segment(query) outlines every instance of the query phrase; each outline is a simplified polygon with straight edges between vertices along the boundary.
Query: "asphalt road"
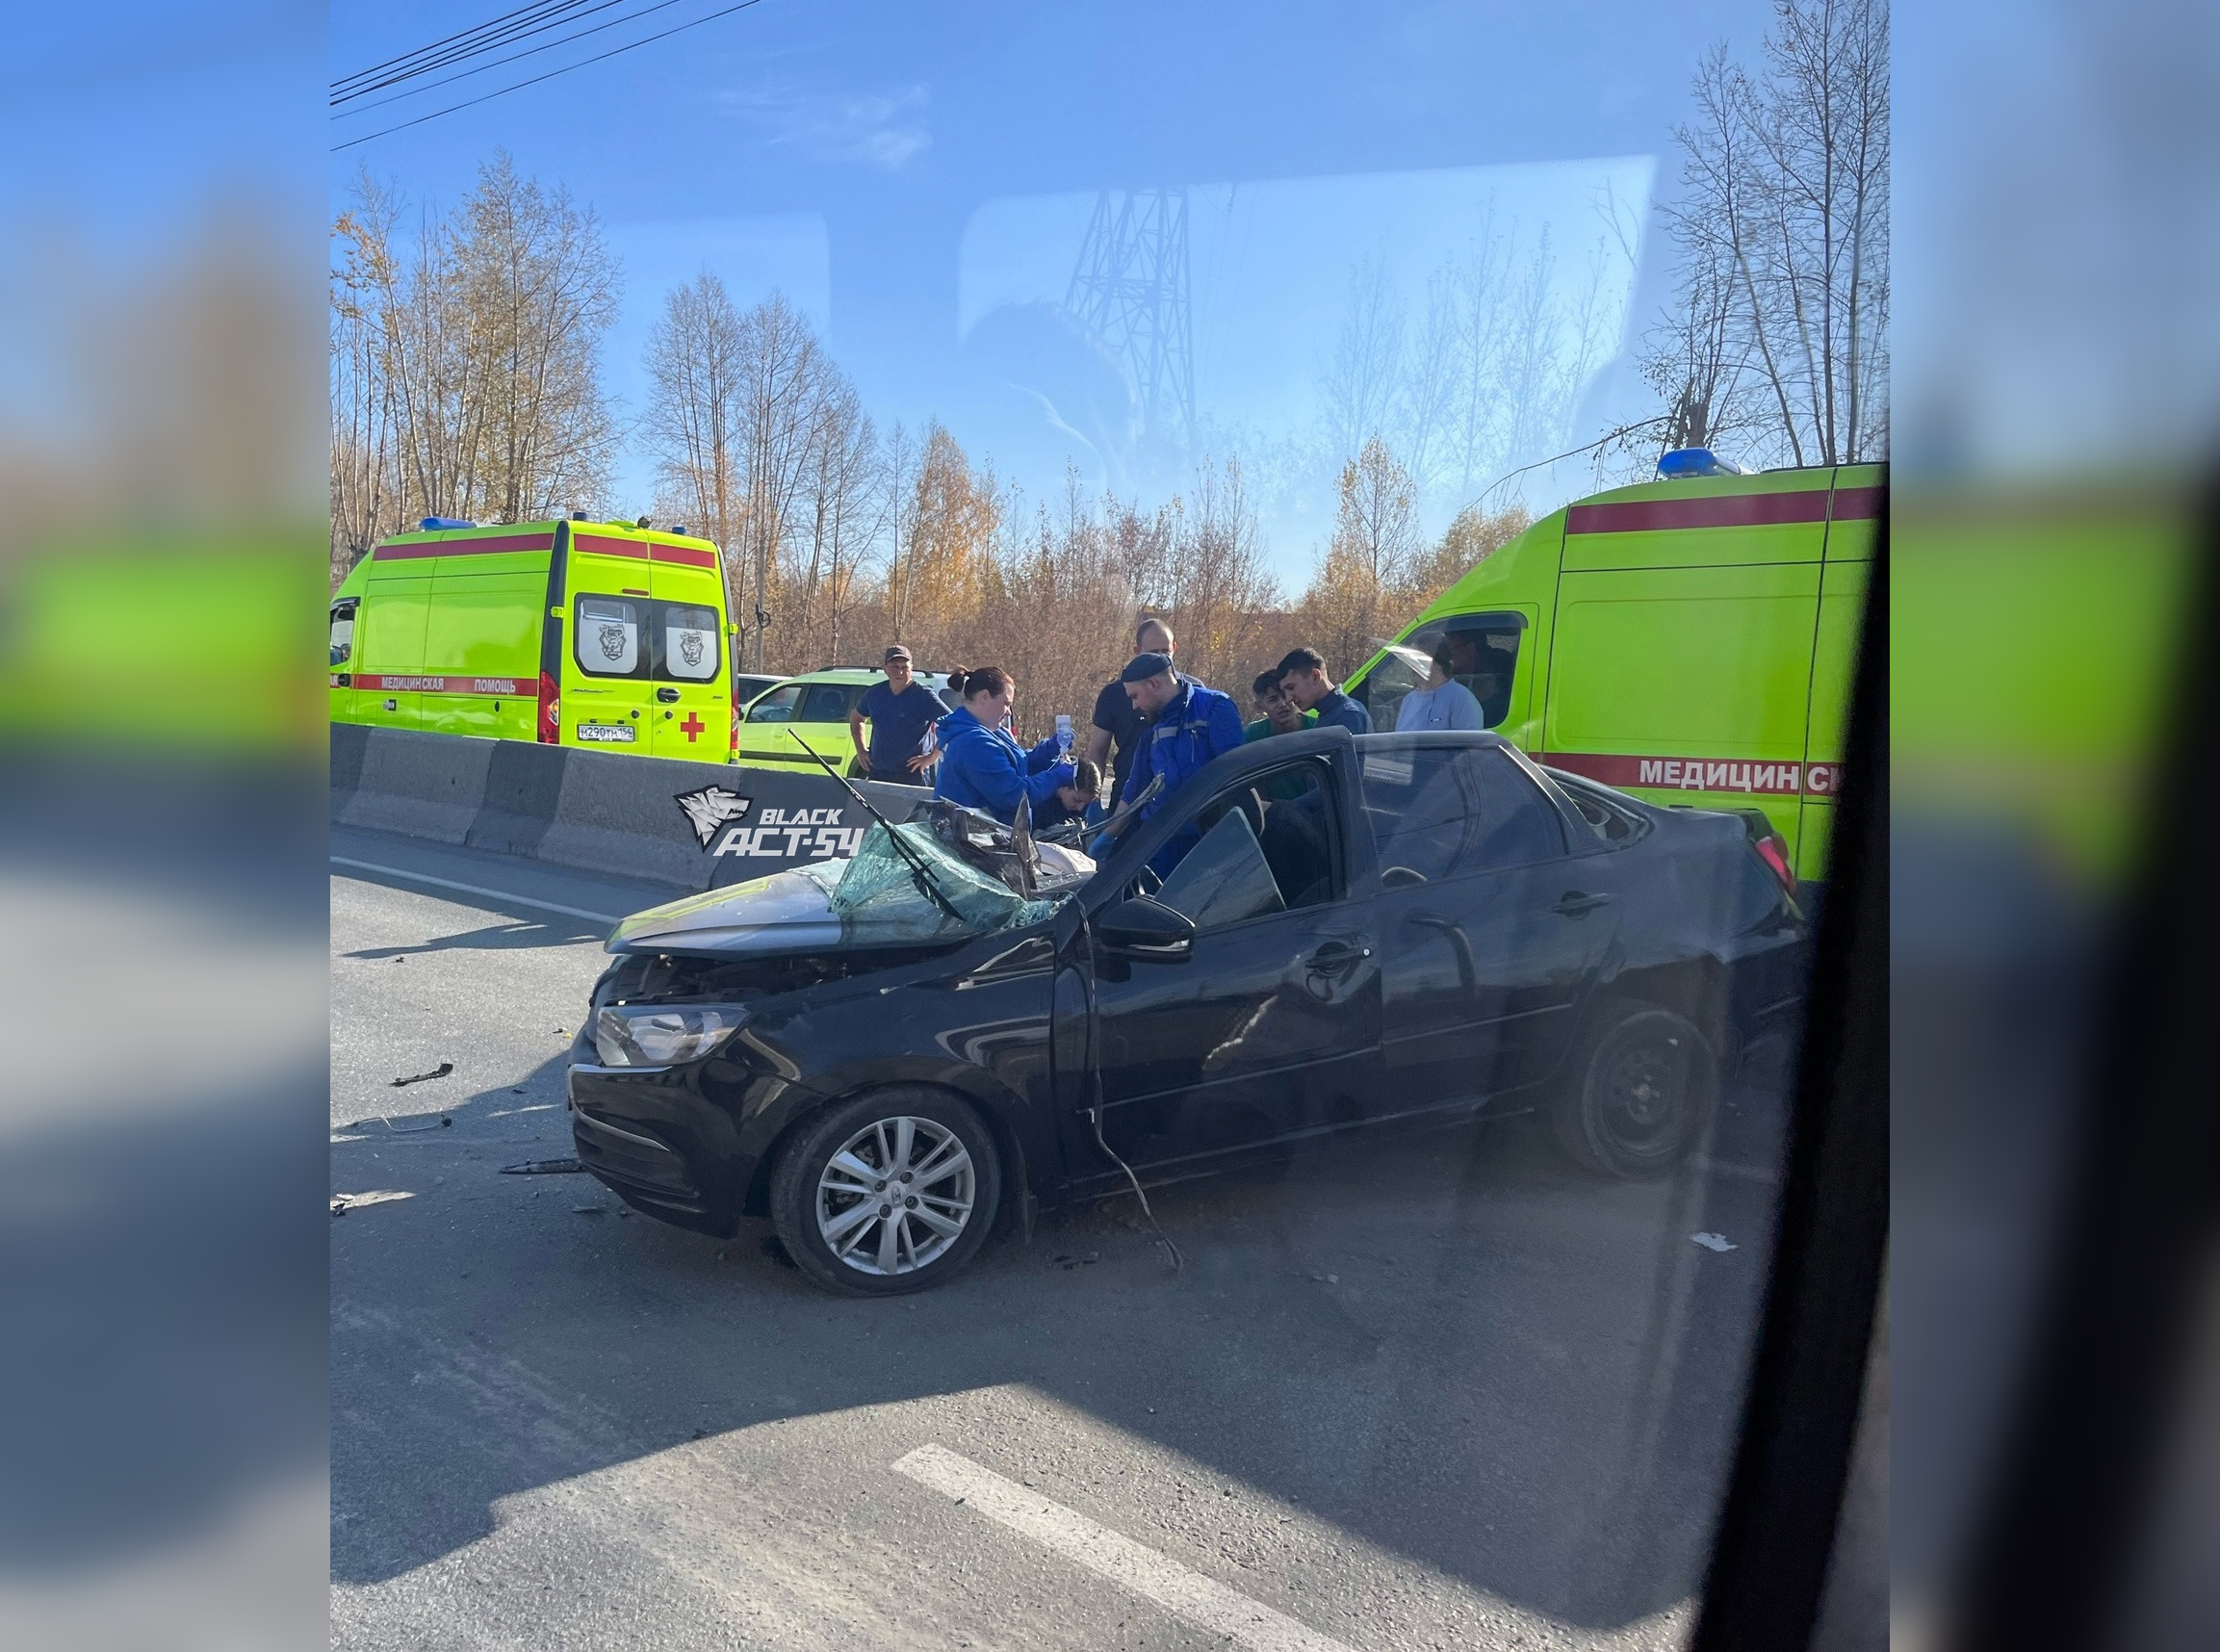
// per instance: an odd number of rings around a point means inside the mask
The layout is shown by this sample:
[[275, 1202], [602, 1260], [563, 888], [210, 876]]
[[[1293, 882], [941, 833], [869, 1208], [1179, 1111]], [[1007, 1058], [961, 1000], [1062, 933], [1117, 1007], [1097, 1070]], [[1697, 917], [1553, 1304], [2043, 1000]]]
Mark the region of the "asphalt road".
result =
[[[1283, 1171], [1166, 1189], [1155, 1203], [1188, 1261], [1175, 1276], [1123, 1199], [1047, 1218], [1030, 1244], [997, 1242], [950, 1288], [891, 1303], [827, 1299], [749, 1233], [726, 1245], [628, 1214], [588, 1177], [503, 1175], [503, 1166], [569, 1154], [561, 1059], [601, 963], [599, 921], [662, 898], [646, 888], [366, 834], [334, 832], [334, 856], [526, 897], [538, 906], [333, 865], [331, 1186], [349, 1205], [332, 1224], [332, 1636], [341, 1647], [942, 1648], [1671, 1646], [1685, 1639], [1723, 1477], [1768, 1247], [1781, 1062], [1733, 1090], [1709, 1150], [1667, 1182], [1604, 1184], [1567, 1166], [1530, 1119], [1342, 1149]], [[1690, 1240], [1719, 1232], [1738, 1248], [1717, 1253]], [[451, 1075], [395, 1089], [448, 1061]]]

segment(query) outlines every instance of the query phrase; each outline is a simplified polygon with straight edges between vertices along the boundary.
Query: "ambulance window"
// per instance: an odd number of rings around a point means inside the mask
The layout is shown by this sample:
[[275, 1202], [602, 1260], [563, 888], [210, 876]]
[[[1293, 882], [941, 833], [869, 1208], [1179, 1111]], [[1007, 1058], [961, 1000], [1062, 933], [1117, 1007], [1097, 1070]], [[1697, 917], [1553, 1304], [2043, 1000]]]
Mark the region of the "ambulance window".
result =
[[666, 604], [659, 606], [658, 648], [655, 675], [661, 680], [699, 683], [714, 681], [719, 671], [718, 617], [714, 608]]
[[1494, 729], [1508, 718], [1521, 633], [1514, 615], [1460, 615], [1423, 626], [1390, 649], [1355, 692], [1367, 705], [1377, 732], [1394, 732], [1405, 696], [1427, 682], [1436, 654], [1447, 648], [1449, 676], [1469, 690], [1480, 704], [1482, 728]]
[[353, 599], [332, 605], [330, 612], [329, 660], [332, 667], [344, 666], [350, 660], [357, 605]]
[[574, 651], [579, 667], [588, 675], [602, 677], [637, 677], [645, 675], [641, 647], [642, 612], [640, 605], [616, 598], [581, 595], [578, 600]]

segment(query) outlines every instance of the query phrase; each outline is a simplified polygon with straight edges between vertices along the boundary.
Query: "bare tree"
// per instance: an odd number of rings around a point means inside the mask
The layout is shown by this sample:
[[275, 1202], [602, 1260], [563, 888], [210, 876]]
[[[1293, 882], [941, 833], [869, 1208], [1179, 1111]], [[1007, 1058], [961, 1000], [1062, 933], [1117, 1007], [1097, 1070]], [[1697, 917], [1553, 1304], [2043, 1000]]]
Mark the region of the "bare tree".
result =
[[332, 235], [340, 257], [329, 282], [330, 515], [332, 580], [335, 584], [396, 521], [396, 462], [376, 297], [391, 281], [379, 266], [389, 257], [390, 232], [381, 198], [374, 197], [337, 219]]
[[365, 177], [356, 187], [356, 203], [333, 224], [339, 259], [331, 280], [334, 563], [422, 515], [514, 521], [597, 503], [604, 497], [617, 435], [599, 378], [600, 344], [616, 312], [617, 273], [592, 214], [517, 175], [505, 154], [481, 167], [478, 186], [452, 216], [421, 209], [412, 240], [402, 242], [399, 198]]
[[1796, 464], [1855, 462], [1886, 452], [1889, 187], [1888, 8], [1885, 0], [1776, 0], [1760, 77], [1752, 78], [1719, 45], [1706, 56], [1694, 81], [1697, 117], [1674, 133], [1683, 156], [1683, 199], [1666, 212], [1683, 258], [1674, 304], [1654, 341], [1644, 368], [1665, 400], [1672, 440], [1746, 428], [1762, 452]]
[[619, 277], [591, 210], [576, 207], [563, 190], [550, 191], [518, 176], [506, 152], [497, 152], [461, 206], [455, 271], [470, 318], [469, 345], [481, 400], [482, 440], [478, 449], [479, 507], [501, 521], [519, 521], [562, 509], [571, 500], [604, 492], [617, 437], [599, 377], [599, 344], [618, 314]]
[[[734, 561], [744, 501], [739, 435], [741, 366], [744, 338], [740, 319], [720, 279], [707, 271], [666, 296], [664, 312], [650, 337], [645, 357], [651, 387], [640, 428], [656, 463], [663, 496], [687, 514], [684, 519], [726, 552], [729, 581], [739, 572]], [[729, 592], [737, 613], [742, 588]]]
[[828, 387], [827, 362], [808, 322], [776, 293], [741, 317], [736, 402], [746, 506], [739, 527], [743, 564], [750, 576], [749, 658], [757, 670], [766, 667], [767, 638], [795, 502], [809, 467], [812, 445], [820, 428], [819, 406]]
[[843, 624], [859, 602], [858, 576], [870, 550], [889, 524], [891, 502], [879, 459], [878, 436], [852, 385], [842, 375], [818, 404], [818, 427], [813, 437], [804, 492], [808, 555], [799, 582], [800, 607], [807, 640], [823, 659], [842, 658]]

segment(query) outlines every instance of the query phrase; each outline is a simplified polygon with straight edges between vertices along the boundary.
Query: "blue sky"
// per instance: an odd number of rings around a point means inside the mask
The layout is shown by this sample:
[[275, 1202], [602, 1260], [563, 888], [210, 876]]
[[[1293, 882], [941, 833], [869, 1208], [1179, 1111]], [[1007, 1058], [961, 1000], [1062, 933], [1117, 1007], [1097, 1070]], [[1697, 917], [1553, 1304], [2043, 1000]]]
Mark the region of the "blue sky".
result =
[[[494, 148], [596, 208], [627, 271], [625, 317], [608, 341], [607, 383], [636, 408], [639, 348], [667, 287], [711, 268], [744, 299], [779, 288], [811, 315], [882, 423], [937, 416], [1036, 497], [1057, 490], [1063, 460], [1144, 495], [1175, 485], [1176, 460], [1147, 459], [1069, 417], [1073, 373], [1052, 365], [1054, 320], [1093, 203], [1105, 189], [1185, 187], [1200, 444], [1273, 473], [1266, 521], [1273, 556], [1293, 577], [1307, 563], [1323, 522], [1317, 478], [1320, 387], [1361, 271], [1417, 324], [1430, 280], [1493, 229], [1513, 239], [1524, 270], [1549, 234], [1553, 301], [1587, 300], [1608, 335], [1566, 415], [1569, 427], [1600, 423], [1641, 400], [1623, 349], [1664, 296], [1653, 203], [1674, 171], [1666, 145], [1699, 51], [1721, 36], [1753, 54], [1767, 18], [1763, 3], [1610, 5], [927, 4], [893, 0], [765, 0], [749, 10], [567, 77], [329, 156], [334, 195], [365, 166], [419, 201], [452, 202]], [[345, 73], [484, 19], [500, 7], [342, 1], [331, 13], [331, 73]], [[452, 98], [438, 90], [330, 128], [349, 137]], [[635, 458], [619, 473], [620, 502], [645, 499], [649, 473]], [[1429, 496], [1432, 519], [1454, 507], [1462, 478]], [[1616, 240], [1606, 236], [1596, 201], [1606, 194], [1622, 216]], [[717, 0], [678, 0], [666, 19], [713, 11]], [[463, 83], [462, 90], [501, 84], [520, 66]]]

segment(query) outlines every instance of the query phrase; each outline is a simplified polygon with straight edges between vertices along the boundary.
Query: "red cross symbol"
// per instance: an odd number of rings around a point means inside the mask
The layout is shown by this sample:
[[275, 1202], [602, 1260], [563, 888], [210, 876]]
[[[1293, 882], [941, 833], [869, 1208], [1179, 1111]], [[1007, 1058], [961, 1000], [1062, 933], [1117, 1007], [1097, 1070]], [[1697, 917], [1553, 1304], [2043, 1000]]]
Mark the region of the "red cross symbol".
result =
[[708, 725], [702, 723], [695, 712], [689, 709], [688, 717], [679, 726], [686, 733], [689, 743], [693, 743]]

